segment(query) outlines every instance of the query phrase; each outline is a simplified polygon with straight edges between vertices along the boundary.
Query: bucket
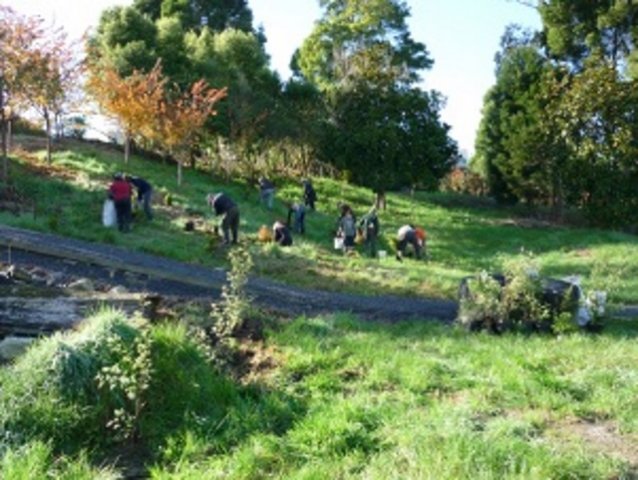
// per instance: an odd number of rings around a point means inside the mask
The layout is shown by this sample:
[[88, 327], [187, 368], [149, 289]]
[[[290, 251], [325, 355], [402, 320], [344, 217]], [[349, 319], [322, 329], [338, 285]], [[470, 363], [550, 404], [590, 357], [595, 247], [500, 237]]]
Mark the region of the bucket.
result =
[[383, 250], [379, 250], [378, 252], [378, 256], [379, 260], [383, 260], [383, 259], [387, 258], [387, 251]]

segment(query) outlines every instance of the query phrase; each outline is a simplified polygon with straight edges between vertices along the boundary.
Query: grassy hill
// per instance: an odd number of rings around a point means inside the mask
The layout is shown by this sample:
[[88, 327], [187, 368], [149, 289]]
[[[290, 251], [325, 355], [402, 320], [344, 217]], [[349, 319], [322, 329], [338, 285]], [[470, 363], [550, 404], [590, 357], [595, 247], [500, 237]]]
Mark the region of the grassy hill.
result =
[[[88, 479], [118, 478], [125, 466], [145, 463], [152, 479], [539, 479], [631, 479], [638, 473], [638, 392], [636, 322], [612, 323], [601, 335], [575, 334], [561, 337], [475, 334], [430, 322], [390, 324], [363, 322], [345, 315], [272, 322], [263, 343], [243, 344], [251, 367], [239, 380], [226, 376], [208, 364], [206, 350], [184, 324], [166, 323], [150, 325], [129, 321], [118, 312], [102, 312], [84, 322], [81, 330], [42, 340], [12, 366], [0, 370], [0, 476], [6, 479], [59, 478]], [[121, 432], [137, 431], [134, 441], [120, 439]], [[111, 423], [121, 417], [133, 423]]]
[[[275, 478], [296, 479], [456, 479], [635, 478], [638, 473], [638, 356], [636, 320], [613, 320], [597, 335], [580, 332], [566, 335], [478, 334], [432, 322], [372, 323], [345, 314], [278, 321], [255, 312], [266, 328], [263, 340], [233, 339], [230, 368], [223, 349], [214, 349], [187, 318], [150, 324], [139, 318], [127, 319], [123, 313], [105, 310], [84, 321], [80, 329], [41, 339], [13, 364], [0, 367], [0, 478], [13, 479], [41, 478], [114, 479], [133, 471], [158, 479]], [[296, 200], [302, 191], [297, 183], [282, 183], [274, 213], [259, 207], [257, 190], [239, 182], [229, 184], [202, 172], [187, 171], [183, 188], [175, 188], [173, 167], [138, 157], [123, 166], [119, 152], [80, 143], [63, 144], [48, 167], [36, 143], [23, 137], [26, 148], [15, 153], [11, 167], [14, 188], [1, 201], [21, 213], [0, 212], [0, 222], [151, 252], [205, 265], [225, 265], [226, 249], [209, 246], [212, 220], [203, 200], [206, 194], [223, 188], [241, 203], [243, 240], [253, 253], [259, 274], [311, 287], [376, 294], [385, 292], [453, 297], [459, 278], [480, 269], [496, 270], [523, 249], [537, 253], [545, 274], [583, 274], [588, 285], [610, 289], [616, 301], [637, 302], [635, 237], [600, 230], [559, 227], [521, 216], [517, 210], [493, 208], [489, 203], [442, 194], [391, 194], [381, 221], [387, 250], [396, 227], [408, 221], [427, 227], [432, 258], [427, 262], [345, 258], [332, 250], [332, 237], [338, 202], [348, 201], [360, 215], [373, 199], [370, 191], [328, 179], [316, 179], [320, 209], [308, 217], [308, 235], [288, 250], [256, 242], [257, 227], [287, 213], [282, 200]], [[151, 223], [140, 220], [129, 235], [101, 227], [101, 207], [112, 172], [123, 170], [148, 178], [158, 188], [158, 198], [171, 194], [174, 205], [157, 204], [157, 219]], [[199, 221], [196, 232], [183, 231], [185, 221]]]
[[[638, 304], [638, 243], [635, 236], [609, 231], [558, 226], [521, 215], [519, 210], [493, 207], [489, 202], [443, 194], [389, 193], [387, 210], [380, 213], [383, 248], [389, 252], [386, 260], [370, 259], [360, 255], [345, 257], [331, 248], [339, 202], [348, 202], [359, 217], [368, 210], [374, 196], [369, 190], [330, 179], [313, 179], [319, 198], [317, 211], [307, 215], [307, 235], [295, 237], [295, 245], [288, 249], [258, 243], [256, 233], [261, 224], [271, 225], [276, 218], [285, 219], [287, 211], [284, 202], [300, 199], [302, 188], [298, 182], [279, 182], [275, 208], [271, 213], [259, 205], [257, 189], [240, 182], [227, 182], [206, 172], [186, 170], [183, 187], [176, 187], [174, 166], [134, 156], [128, 165], [123, 165], [122, 154], [113, 149], [68, 140], [57, 146], [51, 167], [46, 165], [41, 145], [32, 137], [19, 137], [13, 142], [19, 146], [12, 155], [11, 176], [22, 210], [19, 216], [6, 210], [0, 213], [0, 221], [10, 225], [62, 234], [92, 241], [109, 243], [204, 265], [226, 265], [226, 250], [220, 247], [211, 247], [209, 231], [216, 222], [205, 203], [205, 194], [221, 190], [227, 192], [239, 203], [241, 212], [241, 241], [248, 245], [255, 258], [255, 273], [293, 284], [321, 289], [372, 294], [388, 293], [453, 298], [460, 278], [481, 270], [498, 271], [504, 261], [525, 251], [537, 255], [544, 274], [558, 276], [581, 274], [586, 287], [609, 290], [613, 301]], [[122, 171], [147, 178], [157, 188], [156, 220], [151, 223], [141, 220], [135, 224], [132, 233], [124, 235], [102, 226], [100, 221], [102, 204], [112, 173]], [[406, 222], [424, 226], [428, 234], [429, 260], [397, 262], [393, 257], [393, 238], [397, 228]], [[182, 228], [187, 220], [199, 221], [196, 232], [187, 232]], [[171, 206], [163, 205], [160, 200], [169, 195], [173, 201]]]

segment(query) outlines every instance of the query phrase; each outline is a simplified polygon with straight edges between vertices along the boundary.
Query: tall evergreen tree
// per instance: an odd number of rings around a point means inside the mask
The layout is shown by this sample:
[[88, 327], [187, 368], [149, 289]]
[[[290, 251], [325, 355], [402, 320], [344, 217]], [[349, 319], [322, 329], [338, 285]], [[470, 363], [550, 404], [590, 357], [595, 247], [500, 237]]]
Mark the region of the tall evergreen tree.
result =
[[321, 153], [322, 157], [351, 172], [355, 180], [381, 193], [386, 189], [407, 184], [433, 185], [432, 179], [444, 174], [457, 145], [447, 137], [448, 127], [440, 122], [438, 115], [440, 104], [437, 94], [423, 92], [417, 87], [422, 71], [431, 67], [432, 61], [424, 44], [412, 40], [406, 21], [410, 9], [400, 0], [320, 0], [323, 15], [292, 60], [296, 73], [318, 88], [325, 96], [330, 114], [324, 130]]

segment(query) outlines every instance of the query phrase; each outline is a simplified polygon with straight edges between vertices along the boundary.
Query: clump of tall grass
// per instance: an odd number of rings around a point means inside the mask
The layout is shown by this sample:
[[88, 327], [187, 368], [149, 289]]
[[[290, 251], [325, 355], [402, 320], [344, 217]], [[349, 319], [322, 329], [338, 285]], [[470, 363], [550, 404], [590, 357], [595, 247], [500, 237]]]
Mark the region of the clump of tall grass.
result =
[[95, 444], [97, 439], [107, 440], [111, 437], [108, 426], [123, 401], [123, 392], [100, 385], [97, 379], [104, 369], [113, 368], [121, 361], [121, 355], [131, 349], [130, 354], [134, 354], [136, 343], [140, 337], [140, 328], [127, 321], [121, 312], [106, 310], [98, 313], [84, 323], [80, 331], [60, 334], [39, 341], [10, 367], [0, 371], [0, 437], [20, 443], [34, 439], [49, 441], [56, 449], [73, 450]]
[[82, 480], [115, 480], [122, 477], [110, 467], [96, 467], [91, 464], [86, 454], [82, 453], [76, 458], [61, 457], [56, 459], [49, 445], [40, 441], [36, 441], [25, 445], [7, 450], [0, 457], [0, 478], [7, 480], [41, 479], [48, 478]]

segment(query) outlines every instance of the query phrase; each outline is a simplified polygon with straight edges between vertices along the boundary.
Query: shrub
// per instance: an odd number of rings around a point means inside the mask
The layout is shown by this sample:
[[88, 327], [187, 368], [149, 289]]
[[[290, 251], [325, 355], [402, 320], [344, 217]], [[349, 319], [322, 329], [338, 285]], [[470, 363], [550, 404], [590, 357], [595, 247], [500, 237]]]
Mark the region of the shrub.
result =
[[[11, 443], [20, 444], [35, 438], [50, 441], [53, 448], [70, 450], [97, 445], [90, 442], [102, 439], [107, 443], [117, 439], [122, 428], [130, 426], [116, 420], [132, 401], [134, 406], [137, 398], [129, 399], [131, 385], [123, 388], [124, 380], [117, 382], [111, 374], [116, 370], [122, 371], [120, 379], [132, 380], [131, 370], [137, 371], [130, 363], [140, 352], [139, 342], [143, 339], [139, 327], [127, 322], [123, 314], [115, 311], [103, 311], [86, 320], [81, 331], [61, 334], [40, 341], [13, 365], [0, 372], [0, 438], [7, 439]], [[96, 380], [101, 376], [105, 378], [102, 385]], [[116, 437], [109, 434], [118, 429]]]
[[449, 173], [441, 180], [440, 187], [442, 191], [466, 194], [477, 196], [485, 196], [489, 190], [487, 183], [480, 175], [465, 168], [459, 168], [457, 167]]
[[54, 452], [74, 452], [107, 448], [123, 441], [132, 441], [151, 446], [162, 445], [167, 436], [183, 429], [217, 431], [229, 408], [238, 402], [237, 387], [213, 369], [207, 358], [209, 351], [185, 325], [163, 324], [152, 326], [136, 318], [127, 320], [123, 313], [115, 311], [103, 311], [86, 320], [81, 331], [56, 335], [38, 342], [12, 365], [0, 372], [0, 446], [15, 450], [34, 441], [46, 442]]
[[566, 282], [540, 278], [537, 263], [531, 256], [522, 256], [504, 264], [504, 275], [490, 275], [485, 272], [464, 281], [461, 286], [459, 311], [457, 322], [472, 329], [486, 329], [496, 332], [512, 329], [524, 330], [565, 332], [571, 330], [570, 325], [575, 327], [574, 320], [579, 310], [580, 292], [574, 289], [578, 288]]
[[230, 251], [229, 255], [229, 259], [231, 267], [227, 275], [227, 284], [222, 287], [221, 299], [218, 303], [214, 304], [211, 313], [211, 317], [213, 321], [213, 327], [215, 334], [219, 337], [226, 337], [234, 335], [243, 326], [243, 322], [250, 307], [250, 302], [245, 291], [245, 286], [247, 282], [249, 273], [253, 264], [252, 258], [250, 253], [246, 248], [238, 247]]

